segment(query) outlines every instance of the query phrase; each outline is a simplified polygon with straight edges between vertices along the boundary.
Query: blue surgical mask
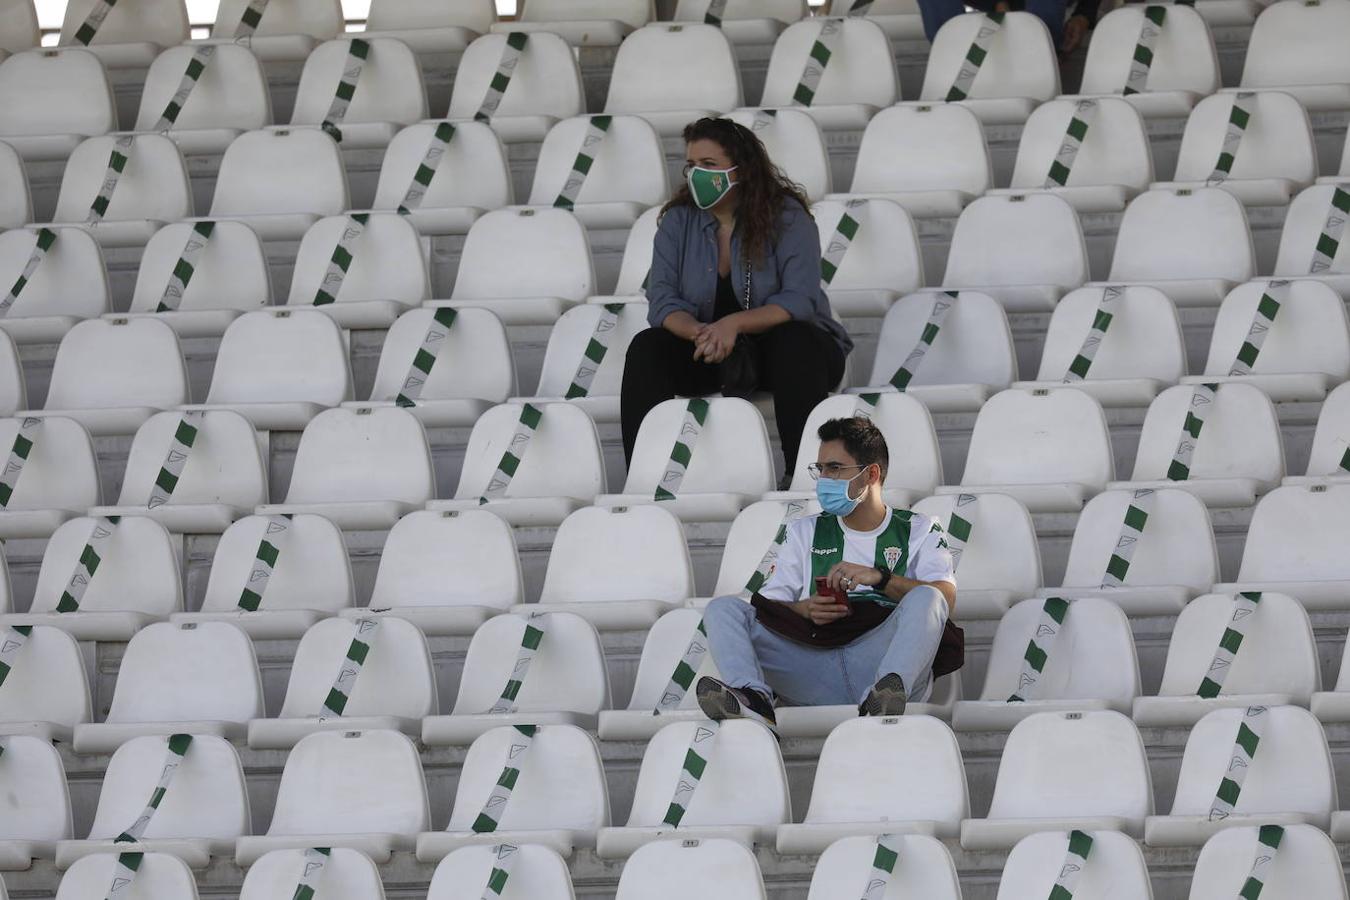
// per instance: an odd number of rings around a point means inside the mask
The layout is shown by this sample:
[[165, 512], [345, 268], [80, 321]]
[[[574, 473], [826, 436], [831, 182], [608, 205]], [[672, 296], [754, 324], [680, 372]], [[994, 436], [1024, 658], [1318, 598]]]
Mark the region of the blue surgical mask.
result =
[[849, 486], [865, 469], [850, 479], [840, 479], [821, 477], [816, 481], [816, 495], [822, 509], [826, 513], [842, 517], [848, 516], [858, 507], [862, 500], [865, 490], [859, 492], [857, 498], [850, 498], [849, 493]]

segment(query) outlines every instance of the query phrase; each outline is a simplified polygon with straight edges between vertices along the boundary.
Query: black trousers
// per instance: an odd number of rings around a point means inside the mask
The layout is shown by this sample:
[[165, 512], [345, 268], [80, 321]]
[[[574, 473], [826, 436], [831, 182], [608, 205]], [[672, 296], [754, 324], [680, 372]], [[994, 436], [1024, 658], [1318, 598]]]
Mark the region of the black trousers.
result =
[[[760, 389], [771, 392], [788, 475], [794, 471], [803, 428], [811, 410], [837, 386], [844, 372], [844, 353], [830, 335], [808, 322], [789, 321], [751, 338], [760, 346]], [[640, 425], [648, 410], [675, 396], [697, 396], [720, 392], [719, 366], [693, 360], [694, 344], [662, 328], [650, 328], [636, 335], [628, 350], [623, 377], [621, 399], [621, 422], [625, 459], [630, 464]]]

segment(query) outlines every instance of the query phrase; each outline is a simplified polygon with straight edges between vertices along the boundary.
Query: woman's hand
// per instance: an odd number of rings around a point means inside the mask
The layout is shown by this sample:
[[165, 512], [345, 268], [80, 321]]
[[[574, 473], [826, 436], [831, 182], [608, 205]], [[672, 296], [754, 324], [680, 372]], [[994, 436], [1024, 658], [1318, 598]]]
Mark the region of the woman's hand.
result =
[[712, 364], [720, 363], [731, 354], [740, 331], [736, 314], [732, 314], [703, 327], [695, 339], [694, 360]]

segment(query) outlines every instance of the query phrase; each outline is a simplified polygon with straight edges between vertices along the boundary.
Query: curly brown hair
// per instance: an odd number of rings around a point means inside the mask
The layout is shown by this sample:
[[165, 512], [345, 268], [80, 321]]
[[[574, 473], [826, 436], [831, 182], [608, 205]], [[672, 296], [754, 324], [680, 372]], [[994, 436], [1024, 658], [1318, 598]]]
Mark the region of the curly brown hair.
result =
[[[741, 196], [737, 210], [736, 228], [741, 235], [744, 252], [749, 260], [757, 264], [763, 260], [773, 239], [785, 200], [792, 199], [809, 215], [810, 205], [803, 188], [789, 179], [771, 160], [764, 145], [751, 130], [727, 118], [710, 118], [704, 117], [684, 127], [682, 137], [686, 144], [707, 138], [721, 146], [736, 168], [737, 182]], [[682, 182], [671, 199], [662, 209], [660, 215], [675, 207], [695, 206], [687, 184]]]

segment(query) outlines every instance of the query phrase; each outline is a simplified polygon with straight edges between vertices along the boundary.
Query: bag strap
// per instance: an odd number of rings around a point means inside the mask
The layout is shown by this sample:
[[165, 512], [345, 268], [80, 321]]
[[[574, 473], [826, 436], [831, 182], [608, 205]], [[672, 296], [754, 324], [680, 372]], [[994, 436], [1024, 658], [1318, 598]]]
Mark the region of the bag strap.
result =
[[397, 406], [407, 408], [416, 405], [447, 340], [450, 330], [457, 318], [457, 310], [447, 307], [439, 307], [433, 310], [432, 320], [415, 354], [395, 400]]
[[1040, 618], [1025, 651], [1017, 690], [1008, 698], [1008, 702], [1024, 702], [1028, 699], [1034, 699], [1035, 690], [1063, 625], [1071, 602], [1063, 598], [1053, 597], [1045, 600]]
[[1252, 618], [1262, 597], [1262, 592], [1242, 592], [1234, 595], [1234, 608], [1229, 621], [1221, 637], [1212, 661], [1196, 692], [1199, 697], [1212, 699], [1218, 697], [1250, 627]]
[[282, 548], [291, 525], [291, 514], [280, 514], [269, 516], [245, 585], [241, 592], [236, 608], [248, 612], [256, 612], [261, 607]]
[[515, 431], [479, 501], [480, 505], [504, 498], [518, 468], [527, 453], [534, 435], [542, 419], [543, 409], [527, 402], [522, 407]]
[[25, 264], [22, 272], [9, 291], [0, 301], [0, 318], [4, 318], [28, 285], [40, 265], [55, 242], [58, 233], [45, 227], [38, 229], [35, 241], [35, 247]]
[[702, 398], [692, 398], [688, 400], [684, 418], [679, 434], [672, 448], [669, 462], [654, 495], [654, 501], [674, 500], [678, 493], [707, 417], [709, 408], [709, 401]]

